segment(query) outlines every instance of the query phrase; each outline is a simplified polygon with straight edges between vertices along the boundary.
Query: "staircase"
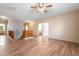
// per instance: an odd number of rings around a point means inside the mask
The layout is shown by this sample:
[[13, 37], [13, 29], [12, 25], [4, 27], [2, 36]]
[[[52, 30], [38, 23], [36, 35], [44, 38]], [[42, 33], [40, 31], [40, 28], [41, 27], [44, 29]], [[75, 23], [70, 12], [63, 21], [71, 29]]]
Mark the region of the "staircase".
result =
[[25, 31], [27, 30], [22, 30], [24, 31], [15, 31], [17, 32], [13, 31], [9, 31], [9, 35], [12, 39], [17, 40], [26, 38], [34, 36], [33, 35], [33, 31], [31, 30]]

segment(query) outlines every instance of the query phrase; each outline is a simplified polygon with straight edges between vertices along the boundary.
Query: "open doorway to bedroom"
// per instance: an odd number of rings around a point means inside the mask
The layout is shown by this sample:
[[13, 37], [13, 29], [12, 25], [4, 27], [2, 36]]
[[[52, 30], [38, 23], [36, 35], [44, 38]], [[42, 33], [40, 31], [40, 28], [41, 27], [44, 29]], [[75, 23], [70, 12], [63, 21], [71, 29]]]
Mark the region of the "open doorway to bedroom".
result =
[[39, 25], [38, 23], [38, 35], [41, 36], [42, 36], [43, 32], [43, 26], [41, 22]]
[[45, 22], [47, 23], [42, 23], [38, 24], [38, 36], [48, 36], [49, 34], [49, 23]]

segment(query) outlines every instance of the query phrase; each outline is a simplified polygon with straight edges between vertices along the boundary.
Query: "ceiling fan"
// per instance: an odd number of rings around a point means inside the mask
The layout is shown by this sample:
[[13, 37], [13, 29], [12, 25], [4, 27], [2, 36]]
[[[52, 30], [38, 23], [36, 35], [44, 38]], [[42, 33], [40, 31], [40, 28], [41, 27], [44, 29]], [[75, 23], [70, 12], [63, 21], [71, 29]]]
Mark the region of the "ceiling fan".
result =
[[36, 12], [43, 12], [47, 13], [47, 9], [52, 7], [53, 5], [52, 4], [40, 3], [35, 4], [37, 5], [31, 6], [31, 8], [35, 9]]

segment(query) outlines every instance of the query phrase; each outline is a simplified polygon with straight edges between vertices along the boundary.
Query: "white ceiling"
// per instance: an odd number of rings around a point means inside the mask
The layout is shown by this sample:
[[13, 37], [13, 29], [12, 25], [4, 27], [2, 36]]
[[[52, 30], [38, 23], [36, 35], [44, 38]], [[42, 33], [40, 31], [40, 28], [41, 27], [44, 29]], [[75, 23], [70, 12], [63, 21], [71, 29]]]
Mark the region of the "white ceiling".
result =
[[34, 3], [30, 4], [32, 3], [7, 3], [1, 4], [0, 2], [0, 15], [3, 15], [11, 18], [15, 20], [23, 21], [30, 20], [39, 19], [47, 17], [54, 16], [64, 13], [74, 10], [79, 9], [79, 3], [52, 3], [53, 7], [48, 9], [48, 12], [46, 13], [38, 13], [33, 11], [32, 8], [29, 8], [34, 5]]

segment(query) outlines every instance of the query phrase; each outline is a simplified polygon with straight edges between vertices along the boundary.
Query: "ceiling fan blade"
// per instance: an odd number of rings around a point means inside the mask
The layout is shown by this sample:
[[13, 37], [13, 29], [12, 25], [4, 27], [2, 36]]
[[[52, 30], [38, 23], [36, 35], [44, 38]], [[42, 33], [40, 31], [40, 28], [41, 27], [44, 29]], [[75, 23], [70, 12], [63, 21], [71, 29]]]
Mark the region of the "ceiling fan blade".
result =
[[38, 8], [35, 6], [31, 6], [31, 8]]
[[48, 5], [45, 7], [49, 8], [47, 7], [52, 7], [54, 5]]
[[45, 13], [47, 13], [47, 10], [44, 10]]

